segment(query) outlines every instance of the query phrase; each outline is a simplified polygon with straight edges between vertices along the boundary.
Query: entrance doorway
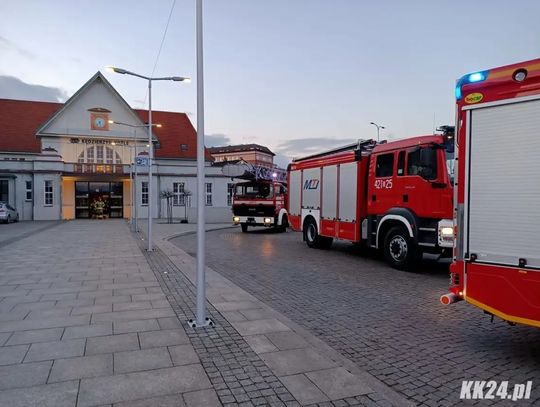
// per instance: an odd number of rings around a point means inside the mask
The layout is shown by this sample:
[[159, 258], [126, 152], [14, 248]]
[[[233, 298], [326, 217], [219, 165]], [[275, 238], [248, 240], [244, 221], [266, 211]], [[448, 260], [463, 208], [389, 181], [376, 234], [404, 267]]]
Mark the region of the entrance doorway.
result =
[[97, 182], [75, 181], [75, 194], [76, 218], [91, 218], [95, 219], [112, 218], [123, 218], [123, 182]]

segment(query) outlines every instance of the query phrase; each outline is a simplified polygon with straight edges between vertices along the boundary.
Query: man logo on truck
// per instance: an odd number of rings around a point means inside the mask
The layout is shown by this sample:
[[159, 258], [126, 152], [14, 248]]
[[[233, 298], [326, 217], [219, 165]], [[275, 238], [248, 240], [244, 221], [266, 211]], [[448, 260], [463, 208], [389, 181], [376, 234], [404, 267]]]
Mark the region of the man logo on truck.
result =
[[304, 183], [304, 190], [314, 190], [318, 188], [319, 184], [319, 180], [317, 179], [312, 179], [310, 180], [306, 180]]

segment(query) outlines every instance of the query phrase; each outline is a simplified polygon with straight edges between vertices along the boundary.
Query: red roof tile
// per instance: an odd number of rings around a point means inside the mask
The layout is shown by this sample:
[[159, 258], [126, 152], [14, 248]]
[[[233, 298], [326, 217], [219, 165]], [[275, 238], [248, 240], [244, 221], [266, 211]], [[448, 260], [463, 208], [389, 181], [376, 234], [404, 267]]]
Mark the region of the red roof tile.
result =
[[[177, 158], [196, 159], [197, 136], [194, 127], [186, 114], [182, 113], [159, 111], [152, 111], [152, 122], [162, 124], [161, 128], [154, 127], [153, 131], [159, 141], [160, 147], [155, 150], [155, 156], [159, 158]], [[143, 122], [147, 124], [148, 118], [148, 111], [136, 109], [135, 110]], [[207, 149], [205, 148], [206, 160], [213, 160]], [[182, 151], [182, 144], [186, 145], [186, 150]]]
[[[0, 99], [0, 151], [7, 152], [19, 152], [38, 153], [42, 150], [40, 142], [36, 135], [37, 130], [56, 112], [64, 106], [60, 103], [6, 99]], [[185, 113], [152, 111], [153, 122], [162, 124], [162, 128], [154, 128], [154, 133], [159, 140], [160, 148], [155, 150], [155, 157], [160, 158], [173, 158], [196, 159], [196, 132], [188, 117]], [[144, 110], [135, 110], [143, 122], [147, 122], [148, 112]], [[206, 159], [212, 159], [210, 155], [206, 150]], [[183, 144], [186, 145], [185, 150], [181, 148]]]
[[41, 102], [21, 100], [0, 99], [0, 151], [39, 153], [41, 152], [41, 144], [39, 140], [35, 135], [39, 127], [45, 122], [59, 109], [64, 105], [60, 103]]

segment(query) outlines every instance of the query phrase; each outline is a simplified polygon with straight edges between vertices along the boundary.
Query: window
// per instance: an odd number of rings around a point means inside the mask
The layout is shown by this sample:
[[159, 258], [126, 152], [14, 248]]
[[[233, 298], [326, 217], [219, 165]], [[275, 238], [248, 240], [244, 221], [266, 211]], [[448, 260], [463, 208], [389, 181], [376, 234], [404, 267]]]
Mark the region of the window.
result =
[[44, 183], [44, 205], [47, 206], [52, 206], [53, 204], [53, 181], [51, 180], [45, 180]]
[[424, 147], [408, 153], [407, 175], [417, 175], [427, 180], [433, 180], [437, 178], [437, 154], [436, 150], [430, 147]]
[[87, 155], [87, 163], [93, 163], [94, 161], [94, 147], [91, 147], [86, 150]]
[[397, 175], [400, 176], [406, 175], [405, 174], [405, 151], [400, 151], [398, 155], [397, 171]]
[[230, 206], [232, 205], [232, 200], [234, 188], [234, 184], [232, 183], [228, 183], [227, 186], [227, 205]]
[[148, 182], [142, 182], [141, 195], [141, 204], [144, 205], [148, 205], [149, 196], [148, 187]]
[[378, 155], [376, 161], [376, 177], [390, 177], [393, 175], [394, 153], [389, 153], [391, 154], [386, 154]]
[[107, 147], [106, 150], [106, 163], [109, 164], [113, 164], [113, 150], [111, 148]]
[[[95, 161], [98, 163], [104, 163], [103, 155], [104, 153], [103, 146], [89, 146], [85, 151], [81, 152], [78, 158], [78, 163], [94, 163], [94, 159], [97, 155], [98, 159]], [[121, 164], [122, 160], [119, 154], [113, 149], [109, 147], [105, 147], [105, 162], [108, 164]]]
[[104, 150], [102, 145], [98, 145], [97, 147], [96, 145], [96, 162], [99, 163], [103, 163], [104, 161]]
[[25, 196], [25, 200], [28, 201], [32, 201], [32, 181], [26, 181], [25, 184], [25, 192], [26, 192]]
[[188, 145], [186, 144], [181, 144], [181, 151], [187, 151], [188, 149]]
[[8, 181], [6, 180], [0, 180], [0, 201], [7, 202], [8, 202]]
[[238, 197], [258, 198], [269, 199], [273, 197], [273, 189], [270, 183], [260, 182], [249, 182], [245, 183], [237, 184], [235, 194]]
[[176, 206], [185, 206], [185, 196], [184, 194], [185, 190], [185, 186], [184, 182], [174, 182], [173, 185], [173, 205]]
[[212, 206], [212, 183], [206, 183], [206, 206]]

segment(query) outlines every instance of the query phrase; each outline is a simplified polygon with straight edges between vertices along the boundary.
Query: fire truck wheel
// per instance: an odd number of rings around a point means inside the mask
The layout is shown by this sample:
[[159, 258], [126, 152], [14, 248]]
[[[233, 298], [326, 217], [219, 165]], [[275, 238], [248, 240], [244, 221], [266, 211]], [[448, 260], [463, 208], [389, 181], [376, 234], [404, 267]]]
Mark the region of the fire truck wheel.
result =
[[406, 229], [401, 226], [395, 226], [389, 230], [385, 237], [384, 244], [384, 256], [393, 268], [401, 270], [409, 271], [418, 261], [422, 254], [415, 247]]
[[288, 223], [288, 219], [286, 215], [283, 215], [282, 221], [282, 225], [278, 228], [279, 232], [287, 232], [287, 229], [289, 225]]
[[304, 239], [310, 248], [318, 248], [327, 249], [332, 245], [333, 239], [331, 238], [318, 235], [317, 225], [313, 219], [309, 219], [305, 222], [303, 231], [304, 235]]
[[241, 224], [241, 229], [243, 233], [246, 233], [248, 230], [248, 225], [246, 224]]

